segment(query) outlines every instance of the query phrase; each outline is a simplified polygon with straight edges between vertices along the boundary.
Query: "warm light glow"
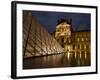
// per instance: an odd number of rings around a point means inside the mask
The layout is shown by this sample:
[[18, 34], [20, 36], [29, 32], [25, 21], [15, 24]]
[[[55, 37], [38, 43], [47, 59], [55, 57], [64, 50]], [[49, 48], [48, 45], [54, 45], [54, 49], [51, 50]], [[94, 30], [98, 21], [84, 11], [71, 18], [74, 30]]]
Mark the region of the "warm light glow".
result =
[[71, 55], [68, 51], [67, 55], [68, 53], [68, 61], [70, 59], [70, 55]]
[[84, 38], [82, 38], [82, 41], [84, 41]]

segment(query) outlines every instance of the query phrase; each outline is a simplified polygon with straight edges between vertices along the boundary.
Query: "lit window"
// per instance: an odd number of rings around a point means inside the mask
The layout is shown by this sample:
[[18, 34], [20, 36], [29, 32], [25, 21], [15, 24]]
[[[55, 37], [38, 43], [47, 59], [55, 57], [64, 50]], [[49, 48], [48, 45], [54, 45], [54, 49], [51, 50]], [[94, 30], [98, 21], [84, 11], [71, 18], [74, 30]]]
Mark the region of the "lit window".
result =
[[84, 38], [82, 38], [82, 41], [84, 41]]
[[88, 41], [88, 38], [86, 38], [86, 41]]
[[79, 42], [79, 38], [77, 38], [78, 43]]

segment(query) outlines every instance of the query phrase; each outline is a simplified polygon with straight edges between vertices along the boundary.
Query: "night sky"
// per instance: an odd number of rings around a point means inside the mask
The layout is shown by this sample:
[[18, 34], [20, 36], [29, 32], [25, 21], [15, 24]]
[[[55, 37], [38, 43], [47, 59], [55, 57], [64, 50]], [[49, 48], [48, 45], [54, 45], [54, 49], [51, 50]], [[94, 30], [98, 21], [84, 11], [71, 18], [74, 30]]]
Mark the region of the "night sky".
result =
[[48, 12], [38, 11], [34, 11], [33, 10], [32, 15], [36, 17], [37, 19], [48, 31], [49, 32], [51, 33], [55, 31], [57, 23], [58, 20], [63, 19], [70, 19], [71, 17], [72, 21], [72, 27], [73, 31], [79, 31], [82, 30], [80, 31], [84, 30], [88, 31], [86, 30], [90, 31], [91, 25], [90, 26], [91, 22], [90, 23], [91, 19], [91, 15], [86, 13], [87, 14], [83, 13], [75, 13], [61, 12]]

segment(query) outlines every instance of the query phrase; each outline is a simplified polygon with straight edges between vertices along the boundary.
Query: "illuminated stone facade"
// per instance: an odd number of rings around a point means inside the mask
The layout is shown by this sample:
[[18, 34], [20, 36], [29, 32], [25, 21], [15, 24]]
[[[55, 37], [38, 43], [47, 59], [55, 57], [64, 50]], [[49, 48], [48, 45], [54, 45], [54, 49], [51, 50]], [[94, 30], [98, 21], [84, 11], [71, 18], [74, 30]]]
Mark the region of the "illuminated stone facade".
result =
[[55, 37], [58, 42], [60, 43], [63, 48], [64, 48], [64, 47], [66, 43], [70, 43], [71, 41], [71, 21], [68, 21], [63, 19], [63, 20], [58, 21], [58, 23], [56, 27]]
[[90, 43], [91, 41], [90, 42], [91, 37], [90, 34], [91, 36], [90, 31], [75, 31], [77, 32], [73, 31], [72, 30], [71, 20], [69, 23], [68, 21], [70, 20], [66, 21], [68, 20], [61, 20], [60, 23], [57, 24], [56, 29], [55, 36], [56, 40], [60, 43], [58, 44], [61, 44], [65, 51], [73, 52], [73, 51], [77, 52], [78, 51], [90, 51]]
[[79, 51], [77, 52], [82, 51], [80, 52], [85, 51], [89, 51], [90, 53], [90, 44], [91, 40], [90, 42], [91, 36], [89, 35], [91, 35], [89, 31], [78, 31], [76, 32], [72, 32], [71, 40], [71, 44], [67, 44], [65, 47], [65, 49], [66, 49], [71, 52], [75, 51], [75, 52]]

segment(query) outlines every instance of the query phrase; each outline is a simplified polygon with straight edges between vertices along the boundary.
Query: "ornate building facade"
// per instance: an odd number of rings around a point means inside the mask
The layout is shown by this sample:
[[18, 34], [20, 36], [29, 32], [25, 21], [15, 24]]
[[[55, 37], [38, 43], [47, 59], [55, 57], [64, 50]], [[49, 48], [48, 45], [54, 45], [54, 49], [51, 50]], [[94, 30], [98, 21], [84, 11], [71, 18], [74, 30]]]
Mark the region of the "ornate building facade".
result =
[[70, 20], [66, 20], [62, 19], [63, 20], [58, 21], [56, 28], [55, 36], [56, 40], [60, 43], [63, 48], [64, 48], [65, 44], [67, 44], [71, 42], [71, 21]]
[[83, 51], [88, 51], [89, 53], [90, 49], [90, 44], [91, 40], [90, 42], [91, 36], [89, 35], [91, 35], [89, 31], [78, 31], [76, 32], [72, 32], [71, 40], [71, 44], [67, 45], [66, 46], [65, 48], [72, 52], [72, 51], [76, 52]]
[[91, 36], [89, 35], [91, 35], [90, 31], [72, 31], [72, 29], [71, 20], [66, 21], [68, 20], [62, 20], [59, 22], [58, 23], [56, 27], [55, 37], [56, 39], [59, 43], [60, 44], [61, 44], [65, 51], [73, 52], [74, 50], [74, 52], [81, 51], [90, 51]]

